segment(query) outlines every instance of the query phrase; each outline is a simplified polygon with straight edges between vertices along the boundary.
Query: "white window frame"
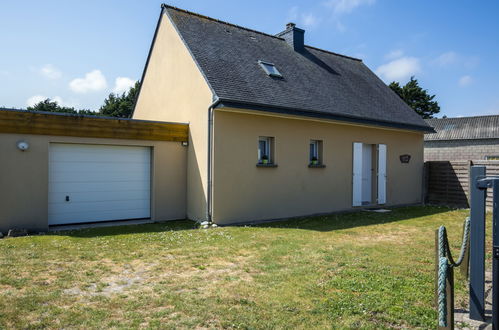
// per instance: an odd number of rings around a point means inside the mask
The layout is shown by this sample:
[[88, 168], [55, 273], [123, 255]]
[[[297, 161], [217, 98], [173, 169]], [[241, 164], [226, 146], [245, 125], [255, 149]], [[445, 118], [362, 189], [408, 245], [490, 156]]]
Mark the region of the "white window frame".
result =
[[258, 164], [263, 164], [262, 158], [263, 154], [261, 153], [260, 142], [264, 142], [265, 144], [266, 154], [268, 158], [268, 164], [273, 164], [274, 162], [274, 145], [273, 147], [274, 142], [274, 138], [272, 137], [264, 136], [260, 136], [258, 140], [257, 154], [258, 158]]
[[[309, 147], [309, 164], [312, 164], [312, 158], [315, 157], [317, 158], [317, 165], [322, 165], [323, 161], [322, 152], [322, 145], [323, 141], [321, 140], [310, 140]], [[315, 148], [313, 155], [311, 155], [311, 146], [314, 145], [314, 150]]]

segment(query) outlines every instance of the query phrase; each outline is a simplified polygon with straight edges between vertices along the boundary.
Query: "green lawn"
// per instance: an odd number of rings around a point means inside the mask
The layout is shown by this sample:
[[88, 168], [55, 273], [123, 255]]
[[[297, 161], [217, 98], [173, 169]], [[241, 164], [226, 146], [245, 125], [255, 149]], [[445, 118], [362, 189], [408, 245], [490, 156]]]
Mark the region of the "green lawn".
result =
[[[434, 230], [441, 224], [446, 225], [456, 255], [461, 242], [462, 222], [468, 211], [433, 207], [410, 207], [383, 214], [368, 212], [315, 217], [249, 227], [232, 227], [195, 229], [192, 222], [186, 221], [63, 232], [49, 235], [4, 239], [0, 240], [0, 328], [128, 328], [132, 327], [191, 328], [295, 328], [368, 327], [372, 328], [413, 327], [435, 328], [436, 313], [433, 306], [434, 246]], [[463, 278], [458, 274], [457, 281], [458, 306], [464, 303], [465, 289]]]

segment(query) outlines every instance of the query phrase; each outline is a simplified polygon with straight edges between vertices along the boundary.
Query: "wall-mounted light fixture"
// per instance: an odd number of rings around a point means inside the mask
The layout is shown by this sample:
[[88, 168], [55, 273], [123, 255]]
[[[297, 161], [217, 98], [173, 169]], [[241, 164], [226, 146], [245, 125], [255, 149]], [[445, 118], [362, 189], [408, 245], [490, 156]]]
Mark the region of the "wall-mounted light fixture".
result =
[[411, 156], [412, 155], [406, 154], [402, 155], [399, 156], [401, 163], [402, 163], [406, 164], [410, 162]]
[[182, 146], [186, 146], [185, 147], [189, 145], [190, 144], [186, 141], [183, 141], [182, 144]]
[[29, 146], [28, 142], [24, 141], [19, 141], [17, 144], [17, 148], [22, 151], [24, 151], [28, 150]]

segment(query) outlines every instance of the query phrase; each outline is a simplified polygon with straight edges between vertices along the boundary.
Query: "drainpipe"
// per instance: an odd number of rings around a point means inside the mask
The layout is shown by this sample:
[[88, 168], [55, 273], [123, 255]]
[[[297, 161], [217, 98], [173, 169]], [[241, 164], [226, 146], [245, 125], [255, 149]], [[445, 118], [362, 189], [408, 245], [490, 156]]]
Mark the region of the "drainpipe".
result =
[[213, 173], [212, 169], [213, 157], [213, 126], [214, 108], [220, 103], [220, 99], [217, 97], [213, 103], [209, 106], [208, 111], [208, 140], [207, 175], [207, 221], [211, 223], [212, 221], [212, 179]]

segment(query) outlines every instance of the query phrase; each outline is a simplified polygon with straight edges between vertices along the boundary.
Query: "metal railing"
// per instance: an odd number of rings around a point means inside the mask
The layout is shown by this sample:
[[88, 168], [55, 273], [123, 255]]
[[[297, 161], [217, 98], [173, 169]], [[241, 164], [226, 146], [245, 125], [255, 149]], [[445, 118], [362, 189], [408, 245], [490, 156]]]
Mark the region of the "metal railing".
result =
[[454, 262], [449, 246], [445, 227], [441, 226], [436, 232], [436, 277], [435, 284], [436, 300], [438, 311], [438, 328], [454, 329], [454, 278], [453, 269], [460, 266], [463, 273], [467, 276], [469, 270], [469, 304], [470, 310], [469, 317], [474, 320], [485, 321], [485, 254], [486, 204], [487, 189], [493, 188], [492, 218], [493, 222], [492, 229], [492, 326], [495, 330], [499, 329], [499, 190], [499, 176], [491, 177], [486, 177], [486, 168], [482, 166], [472, 166], [470, 176], [470, 217], [465, 220], [463, 231], [463, 240], [458, 261]]

